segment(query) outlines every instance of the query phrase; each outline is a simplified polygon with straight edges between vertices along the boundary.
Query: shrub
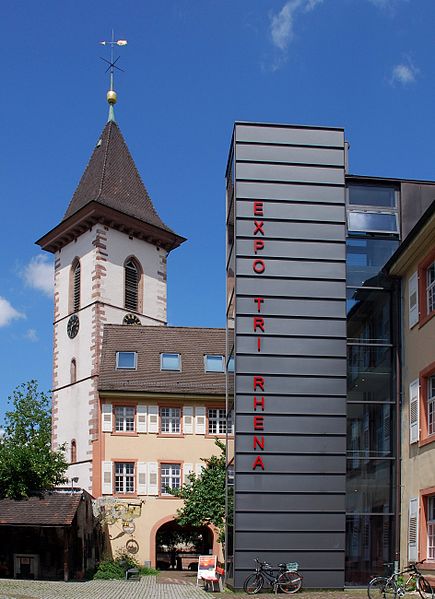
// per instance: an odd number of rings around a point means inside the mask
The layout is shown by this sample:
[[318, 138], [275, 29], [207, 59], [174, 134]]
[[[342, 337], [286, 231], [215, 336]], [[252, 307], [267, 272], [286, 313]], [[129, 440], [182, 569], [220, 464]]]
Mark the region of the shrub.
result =
[[158, 574], [158, 570], [150, 567], [140, 567], [139, 570], [141, 575], [146, 576], [156, 575]]
[[93, 578], [97, 580], [125, 579], [125, 570], [121, 564], [117, 561], [111, 560], [103, 560], [99, 565], [95, 574]]

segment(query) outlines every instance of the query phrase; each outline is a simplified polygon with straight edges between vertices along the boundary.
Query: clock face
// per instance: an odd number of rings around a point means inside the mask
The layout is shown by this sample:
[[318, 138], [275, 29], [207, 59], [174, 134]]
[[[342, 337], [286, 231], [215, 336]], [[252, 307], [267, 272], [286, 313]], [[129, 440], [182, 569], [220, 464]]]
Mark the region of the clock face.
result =
[[69, 318], [67, 325], [67, 332], [68, 336], [72, 339], [78, 334], [79, 328], [79, 320], [78, 316], [75, 314]]
[[123, 324], [130, 325], [139, 325], [141, 324], [139, 318], [133, 314], [128, 314], [124, 317], [123, 322]]

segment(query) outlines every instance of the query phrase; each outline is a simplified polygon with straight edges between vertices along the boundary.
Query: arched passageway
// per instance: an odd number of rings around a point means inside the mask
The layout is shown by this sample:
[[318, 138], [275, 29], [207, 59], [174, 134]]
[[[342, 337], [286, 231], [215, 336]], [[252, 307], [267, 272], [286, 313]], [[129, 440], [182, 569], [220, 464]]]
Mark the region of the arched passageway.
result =
[[155, 545], [156, 567], [163, 570], [170, 569], [187, 570], [185, 569], [195, 570], [197, 562], [198, 555], [207, 555], [212, 552], [214, 544], [214, 535], [211, 529], [207, 526], [196, 527], [188, 526], [180, 526], [174, 519], [161, 525], [157, 530], [155, 534]]

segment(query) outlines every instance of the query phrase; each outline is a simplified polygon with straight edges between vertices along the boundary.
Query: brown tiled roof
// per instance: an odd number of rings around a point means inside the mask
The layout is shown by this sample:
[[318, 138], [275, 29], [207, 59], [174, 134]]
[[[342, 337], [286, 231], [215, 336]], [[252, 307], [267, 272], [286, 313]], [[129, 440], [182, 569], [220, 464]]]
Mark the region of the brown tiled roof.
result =
[[0, 526], [4, 525], [41, 526], [66, 526], [71, 524], [81, 501], [82, 493], [56, 492], [47, 492], [40, 496], [35, 496], [20, 500], [4, 499], [0, 500]]
[[109, 121], [104, 128], [66, 212], [63, 221], [92, 201], [102, 204], [162, 229], [174, 233], [171, 229], [164, 224], [157, 213], [142, 181], [120, 130], [115, 121]]
[[[225, 329], [211, 328], [111, 325], [105, 325], [104, 329], [101, 371], [99, 382], [99, 391], [128, 391], [154, 393], [172, 393], [203, 395], [225, 395], [225, 373], [205, 373], [204, 368], [204, 354], [225, 355]], [[116, 351], [137, 351], [137, 370], [116, 370]], [[160, 357], [160, 353], [181, 353], [182, 371], [160, 371]]]

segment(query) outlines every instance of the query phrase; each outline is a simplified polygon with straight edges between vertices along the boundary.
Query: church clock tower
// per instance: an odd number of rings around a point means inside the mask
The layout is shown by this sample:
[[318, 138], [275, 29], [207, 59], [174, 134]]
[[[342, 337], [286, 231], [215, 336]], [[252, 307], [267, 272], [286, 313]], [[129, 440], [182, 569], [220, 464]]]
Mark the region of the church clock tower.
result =
[[36, 243], [55, 256], [53, 394], [53, 449], [65, 444], [67, 460], [71, 463], [67, 473], [68, 478], [79, 477], [77, 485], [92, 492], [93, 478], [99, 477], [99, 463], [93, 470], [94, 444], [98, 442], [99, 403], [98, 398], [98, 383], [102, 337], [104, 324], [147, 325], [162, 326], [166, 324], [166, 261], [168, 253], [185, 241], [164, 224], [155, 210], [114, 117], [113, 105], [117, 95], [112, 91], [107, 94], [110, 106], [109, 119], [102, 132], [62, 221]]

